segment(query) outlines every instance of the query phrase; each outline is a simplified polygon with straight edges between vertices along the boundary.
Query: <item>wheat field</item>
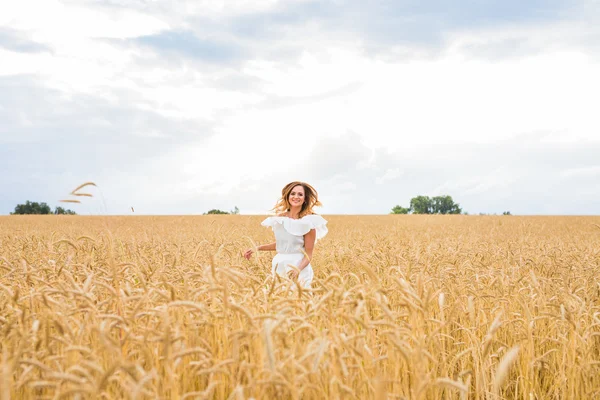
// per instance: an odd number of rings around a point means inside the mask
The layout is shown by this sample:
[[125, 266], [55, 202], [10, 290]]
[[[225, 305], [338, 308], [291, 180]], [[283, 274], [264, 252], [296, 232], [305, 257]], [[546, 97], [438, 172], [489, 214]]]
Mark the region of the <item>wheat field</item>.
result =
[[505, 399], [588, 399], [600, 397], [600, 217], [434, 216], [403, 216], [328, 216], [330, 234], [317, 244], [314, 257], [315, 278], [311, 292], [299, 289], [293, 282], [270, 277], [270, 261], [274, 253], [263, 252], [249, 261], [240, 256], [245, 248], [273, 241], [273, 232], [260, 226], [261, 216], [86, 217], [82, 216], [0, 216], [0, 399]]

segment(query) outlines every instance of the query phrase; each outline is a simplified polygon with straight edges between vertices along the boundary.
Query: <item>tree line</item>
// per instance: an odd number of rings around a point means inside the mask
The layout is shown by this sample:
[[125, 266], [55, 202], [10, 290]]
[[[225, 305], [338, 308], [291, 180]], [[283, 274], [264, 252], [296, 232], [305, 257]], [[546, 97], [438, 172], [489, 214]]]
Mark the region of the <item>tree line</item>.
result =
[[[432, 197], [420, 195], [411, 199], [409, 207], [404, 207], [397, 205], [392, 208], [390, 214], [461, 214], [463, 212], [459, 204], [454, 202], [451, 196], [447, 195], [437, 196]], [[77, 215], [74, 211], [60, 207], [56, 207], [53, 211], [49, 205], [44, 202], [39, 203], [27, 201], [25, 204], [18, 204], [15, 208], [14, 212], [9, 213], [12, 215], [37, 214], [73, 215]], [[217, 209], [212, 209], [202, 215], [215, 215], [224, 214], [239, 215], [239, 209], [236, 205], [234, 209], [228, 212]], [[505, 211], [502, 215], [511, 215], [510, 211]]]
[[445, 195], [432, 197], [420, 195], [419, 196], [413, 197], [410, 202], [410, 206], [406, 208], [399, 205], [393, 207], [390, 214], [461, 214], [462, 210], [458, 203], [454, 202], [451, 196]]
[[234, 209], [228, 212], [217, 209], [212, 209], [205, 213], [202, 214], [204, 215], [230, 215], [228, 214], [234, 215], [238, 215], [239, 213], [239, 209], [236, 205], [234, 208]]
[[[29, 214], [38, 215], [48, 215], [52, 214], [57, 215], [76, 215], [76, 212], [59, 206], [52, 210], [48, 204], [44, 202], [39, 203], [37, 202], [26, 201], [26, 204], [19, 204], [15, 207], [14, 211], [9, 214], [14, 215], [25, 215]], [[226, 214], [237, 215], [239, 214], [239, 209], [236, 205], [234, 209], [228, 212], [217, 209], [212, 209], [202, 215]]]
[[14, 215], [37, 214], [48, 215], [52, 214], [57, 215], [77, 215], [74, 211], [60, 207], [55, 207], [54, 212], [47, 203], [43, 202], [40, 203], [36, 202], [26, 201], [26, 204], [19, 204], [15, 207], [14, 211], [9, 214]]

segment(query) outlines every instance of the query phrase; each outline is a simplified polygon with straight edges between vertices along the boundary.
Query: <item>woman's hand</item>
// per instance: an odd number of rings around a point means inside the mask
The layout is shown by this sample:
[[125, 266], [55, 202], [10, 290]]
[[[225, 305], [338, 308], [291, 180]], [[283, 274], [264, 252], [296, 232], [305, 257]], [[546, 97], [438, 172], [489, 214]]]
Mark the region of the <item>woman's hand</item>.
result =
[[288, 272], [287, 274], [289, 279], [293, 280], [294, 281], [298, 279], [299, 274], [300, 270], [297, 268], [291, 268]]
[[250, 248], [251, 249], [247, 249], [243, 254], [243, 257], [249, 260], [254, 252], [254, 250]]

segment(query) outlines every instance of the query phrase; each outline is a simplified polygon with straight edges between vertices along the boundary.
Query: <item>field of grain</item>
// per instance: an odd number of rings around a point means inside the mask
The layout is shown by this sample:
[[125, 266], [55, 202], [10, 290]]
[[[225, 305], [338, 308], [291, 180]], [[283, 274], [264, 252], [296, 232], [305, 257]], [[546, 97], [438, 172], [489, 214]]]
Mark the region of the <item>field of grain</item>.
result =
[[261, 216], [121, 217], [48, 216], [0, 216], [0, 399], [122, 398], [205, 399], [456, 399], [588, 399], [600, 397], [600, 217], [418, 216], [328, 216], [330, 234], [317, 244], [313, 263], [315, 274], [312, 292], [300, 290], [290, 281], [273, 279], [270, 274], [271, 253], [265, 252], [249, 261], [240, 257], [244, 248], [273, 241], [272, 231], [260, 226]]

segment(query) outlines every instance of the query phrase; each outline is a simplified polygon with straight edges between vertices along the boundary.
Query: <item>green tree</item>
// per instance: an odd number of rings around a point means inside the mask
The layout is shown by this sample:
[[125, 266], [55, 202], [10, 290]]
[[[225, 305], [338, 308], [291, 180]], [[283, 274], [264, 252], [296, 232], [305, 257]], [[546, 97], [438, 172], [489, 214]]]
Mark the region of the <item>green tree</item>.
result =
[[460, 214], [462, 211], [458, 204], [454, 203], [452, 197], [448, 195], [442, 196], [436, 196], [431, 199], [432, 205], [432, 214]]
[[512, 215], [510, 211], [504, 211], [502, 215]]
[[205, 213], [203, 214], [206, 215], [216, 214], [215, 215], [229, 214], [228, 212], [216, 209], [212, 209]]
[[235, 215], [239, 215], [239, 209], [236, 205], [233, 210], [230, 211], [230, 214]]
[[75, 215], [77, 214], [73, 211], [68, 209], [63, 209], [65, 208], [58, 206], [60, 207], [56, 207], [54, 213], [56, 215]]
[[18, 204], [15, 209], [11, 214], [15, 215], [36, 214], [51, 214], [52, 212], [50, 206], [44, 202], [40, 203], [27, 201], [25, 204]]
[[411, 213], [416, 214], [461, 214], [462, 210], [459, 205], [453, 201], [452, 197], [448, 195], [436, 196], [432, 198], [428, 196], [419, 195], [411, 199], [409, 209], [398, 205], [392, 208], [392, 214], [407, 214]]
[[44, 202], [40, 203], [36, 202], [26, 201], [26, 204], [18, 204], [15, 208], [14, 212], [9, 213], [12, 215], [42, 214], [46, 215], [50, 214], [54, 214], [77, 215], [74, 211], [62, 208], [63, 207], [56, 207], [54, 211], [52, 211], [49, 205]]
[[433, 214], [433, 203], [431, 198], [427, 196], [420, 195], [411, 199], [410, 204], [410, 208], [414, 214]]
[[392, 210], [391, 214], [409, 214], [411, 210], [410, 208], [405, 208], [398, 205], [396, 205], [396, 206], [392, 208]]

